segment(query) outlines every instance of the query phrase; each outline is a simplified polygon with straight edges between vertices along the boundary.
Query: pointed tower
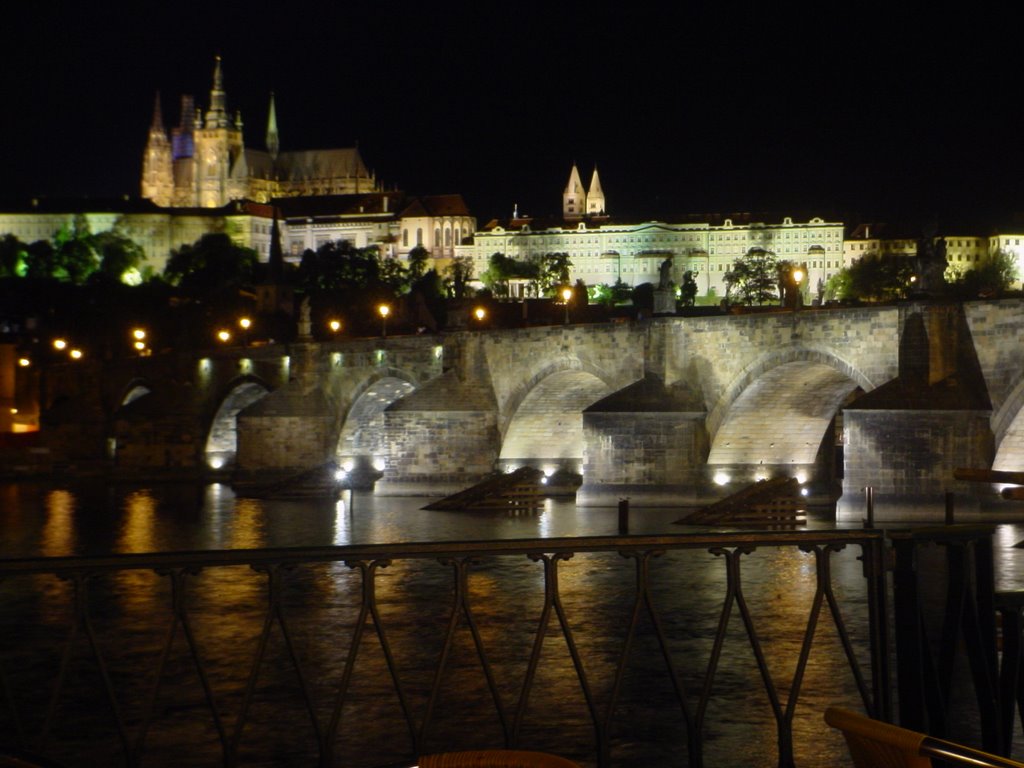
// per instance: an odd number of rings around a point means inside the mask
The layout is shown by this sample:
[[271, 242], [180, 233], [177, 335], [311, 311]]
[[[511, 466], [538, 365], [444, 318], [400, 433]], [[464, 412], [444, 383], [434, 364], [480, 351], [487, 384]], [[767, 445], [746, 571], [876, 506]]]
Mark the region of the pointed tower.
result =
[[152, 120], [144, 153], [141, 186], [141, 195], [160, 206], [169, 206], [172, 201], [174, 181], [171, 144], [163, 123], [159, 92], [156, 93]]
[[275, 95], [271, 91], [269, 105], [266, 135], [266, 148], [272, 159], [276, 161], [279, 151], [279, 139], [276, 116], [275, 99]]
[[194, 176], [194, 204], [203, 207], [222, 207], [232, 200], [248, 196], [247, 179], [235, 179], [232, 173], [244, 150], [240, 115], [233, 120], [226, 109], [226, 96], [223, 85], [221, 58], [216, 56], [209, 108], [203, 118], [198, 110], [196, 124], [203, 126], [194, 130], [195, 153]]
[[572, 219], [581, 218], [584, 214], [586, 210], [586, 197], [579, 174], [577, 166], [573, 163], [568, 183], [563, 194], [563, 216], [567, 219]]
[[606, 204], [605, 197], [600, 182], [597, 168], [595, 163], [595, 166], [589, 188], [586, 195], [586, 211], [588, 215], [604, 215], [606, 211]]

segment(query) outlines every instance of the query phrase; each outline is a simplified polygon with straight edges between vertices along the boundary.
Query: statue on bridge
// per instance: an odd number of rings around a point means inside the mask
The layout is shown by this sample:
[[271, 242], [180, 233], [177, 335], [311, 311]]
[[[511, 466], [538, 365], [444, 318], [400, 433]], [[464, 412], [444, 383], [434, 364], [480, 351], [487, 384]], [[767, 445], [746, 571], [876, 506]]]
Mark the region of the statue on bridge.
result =
[[914, 261], [916, 284], [911, 294], [921, 296], [939, 296], [945, 291], [946, 245], [944, 237], [936, 237], [936, 225], [930, 225], [925, 228], [922, 237], [918, 240], [916, 255]]

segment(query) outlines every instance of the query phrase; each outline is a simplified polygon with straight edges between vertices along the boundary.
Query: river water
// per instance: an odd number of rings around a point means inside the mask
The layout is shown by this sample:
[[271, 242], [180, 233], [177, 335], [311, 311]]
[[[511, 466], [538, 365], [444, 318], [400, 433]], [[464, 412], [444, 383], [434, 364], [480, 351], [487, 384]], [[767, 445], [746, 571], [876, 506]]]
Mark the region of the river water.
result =
[[[424, 512], [427, 499], [383, 497], [364, 492], [335, 501], [268, 501], [236, 498], [228, 486], [89, 486], [59, 488], [29, 484], [0, 484], [0, 558], [20, 557], [613, 535], [617, 532], [617, 510], [553, 501], [531, 514]], [[193, 620], [226, 727], [232, 729], [265, 614], [264, 585], [248, 568], [205, 570], [194, 582]], [[92, 595], [96, 624], [130, 731], [145, 700], [167, 622], [168, 587], [159, 577], [142, 571], [113, 578]], [[34, 680], [53, 676], [66, 635], [69, 587], [53, 578], [33, 577], [0, 584], [0, 653], [27, 731], [39, 730], [49, 688], [25, 692]], [[378, 597], [417, 719], [424, 710], [450, 607], [451, 579], [445, 566], [425, 562], [397, 564], [380, 579]], [[612, 553], [577, 556], [561, 570], [562, 598], [600, 708], [608, 697], [633, 599], [630, 564]], [[359, 575], [337, 563], [303, 569], [287, 592], [300, 658], [310, 672], [317, 717], [327, 722], [358, 607]], [[734, 613], [705, 726], [705, 766], [776, 765], [774, 720], [738, 615]], [[613, 765], [686, 765], [685, 731], [666, 669], [648, 623], [632, 652], [611, 731]], [[483, 563], [471, 576], [474, 605], [507, 710], [514, 708], [543, 599], [543, 580], [538, 565], [521, 556]], [[701, 687], [726, 586], [722, 558], [696, 551], [671, 553], [658, 563], [651, 595], [659, 607], [681, 680], [691, 695]], [[792, 549], [746, 556], [742, 583], [776, 682], [783, 689], [791, 677], [814, 589], [812, 558]], [[278, 637], [271, 645], [239, 755], [246, 765], [312, 765], [312, 726], [303, 717], [286, 648]], [[344, 711], [339, 765], [408, 764], [410, 743], [379, 647], [362, 655], [352, 682], [357, 706]], [[555, 625], [549, 629], [531, 701], [544, 702], [546, 715], [523, 720], [521, 743], [592, 764], [591, 729], [566, 645]], [[841, 740], [823, 725], [820, 713], [831, 703], [859, 709], [857, 692], [833, 630], [819, 627], [793, 722], [797, 766], [849, 765]], [[109, 717], [75, 700], [101, 684], [77, 649], [68, 694], [54, 725], [50, 752], [69, 765], [123, 765]], [[463, 632], [452, 653], [453, 670], [477, 673], [473, 689], [444, 688], [435, 718], [436, 730], [423, 751], [487, 746], [501, 741], [497, 724], [478, 704], [489, 700], [468, 634]], [[147, 737], [145, 765], [217, 765], [216, 732], [209, 724], [195, 726], [198, 695], [191, 702], [162, 708]], [[865, 596], [856, 546], [834, 556], [833, 577], [859, 658], [867, 663]], [[996, 533], [998, 588], [1024, 588], [1023, 551], [1012, 546], [1024, 536], [1020, 526], [1004, 525]], [[684, 509], [632, 509], [630, 534], [682, 534], [687, 528], [673, 525]], [[185, 650], [175, 651], [162, 697], [193, 676]], [[826, 510], [809, 517], [809, 528], [834, 527]], [[11, 740], [13, 725], [0, 716], [0, 738]]]

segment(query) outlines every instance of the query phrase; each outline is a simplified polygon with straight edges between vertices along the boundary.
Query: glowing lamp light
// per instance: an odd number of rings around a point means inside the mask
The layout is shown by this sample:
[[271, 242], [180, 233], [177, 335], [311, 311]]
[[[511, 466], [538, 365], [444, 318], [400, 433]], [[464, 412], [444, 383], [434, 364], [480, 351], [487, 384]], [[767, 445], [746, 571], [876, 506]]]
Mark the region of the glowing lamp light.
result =
[[342, 467], [345, 472], [351, 472], [354, 466], [354, 462], [350, 459], [343, 463]]
[[328, 326], [332, 333], [337, 333], [341, 328], [341, 324], [339, 320], [334, 319], [329, 322]]
[[144, 350], [146, 346], [144, 341], [135, 341], [134, 344], [134, 348], [140, 352]]
[[348, 474], [344, 469], [338, 469], [335, 473], [334, 477], [336, 481], [341, 482], [347, 478]]
[[802, 472], [797, 472], [794, 476], [798, 483], [802, 485], [807, 482], [807, 476], [806, 472], [800, 471]]
[[378, 471], [383, 471], [386, 467], [386, 461], [382, 458], [379, 457], [374, 459], [372, 466]]
[[21, 367], [28, 367], [31, 363], [30, 358], [22, 357], [18, 359], [18, 365]]
[[221, 329], [216, 333], [216, 338], [223, 343], [229, 342], [231, 338], [230, 332], [225, 329]]
[[801, 495], [805, 497], [809, 496], [809, 489], [805, 488], [801, 488]]
[[486, 310], [482, 307], [478, 307], [474, 309], [474, 315], [477, 321], [481, 322], [485, 319], [486, 315]]
[[390, 313], [390, 307], [386, 304], [382, 304], [378, 306], [378, 311], [379, 315], [383, 318], [387, 318]]
[[141, 328], [137, 328], [132, 331], [132, 337], [138, 341], [143, 341], [146, 337], [146, 331]]
[[238, 322], [240, 327], [244, 330], [248, 330], [251, 325], [251, 319], [247, 317], [241, 317]]
[[69, 353], [70, 357], [75, 360], [80, 360], [83, 356], [83, 352], [79, 349], [71, 349]]
[[723, 486], [730, 482], [730, 476], [726, 473], [722, 471], [719, 471], [714, 474], [713, 481], [716, 485]]
[[214, 457], [209, 460], [209, 466], [213, 469], [221, 469], [224, 465], [224, 460], [220, 457]]
[[54, 349], [59, 350], [63, 350], [67, 347], [67, 343], [65, 339], [61, 338], [57, 338], [52, 342]]
[[794, 282], [798, 285], [801, 283], [805, 276], [803, 270], [798, 268], [794, 270], [792, 275]]

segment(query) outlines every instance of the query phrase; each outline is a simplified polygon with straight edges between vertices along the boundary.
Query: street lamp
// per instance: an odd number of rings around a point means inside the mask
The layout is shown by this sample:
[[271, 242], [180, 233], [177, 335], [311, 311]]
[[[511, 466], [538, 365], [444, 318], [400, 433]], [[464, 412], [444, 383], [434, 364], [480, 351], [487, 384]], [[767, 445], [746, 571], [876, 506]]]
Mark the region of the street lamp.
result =
[[225, 329], [221, 329], [216, 333], [216, 337], [220, 342], [224, 343], [228, 343], [231, 339], [231, 335], [229, 331]]
[[798, 309], [802, 303], [801, 284], [805, 276], [803, 269], [797, 266], [792, 273], [792, 277], [795, 287], [795, 291], [793, 299], [793, 308]]
[[77, 360], [81, 359], [84, 353], [79, 349], [75, 348], [70, 350], [69, 354], [72, 359]]
[[476, 319], [478, 323], [482, 323], [486, 317], [487, 313], [485, 307], [476, 307], [473, 312], [473, 314]]
[[332, 333], [338, 333], [341, 328], [341, 323], [338, 319], [333, 319], [329, 321], [328, 326]]
[[382, 323], [382, 337], [386, 337], [387, 327], [387, 319], [391, 311], [389, 305], [385, 304], [380, 304], [378, 307], [378, 312], [381, 317]]
[[136, 350], [140, 355], [144, 353], [146, 346], [145, 340], [147, 335], [145, 330], [141, 328], [135, 328], [132, 332], [132, 336], [134, 340], [133, 345]]
[[62, 351], [67, 347], [67, 343], [65, 339], [61, 338], [56, 338], [52, 343], [55, 350]]
[[573, 290], [567, 286], [560, 290], [564, 305], [564, 324], [569, 324], [569, 303], [573, 296]]
[[243, 332], [243, 345], [248, 347], [249, 330], [252, 322], [250, 318], [246, 316], [244, 316], [239, 319], [238, 323]]

